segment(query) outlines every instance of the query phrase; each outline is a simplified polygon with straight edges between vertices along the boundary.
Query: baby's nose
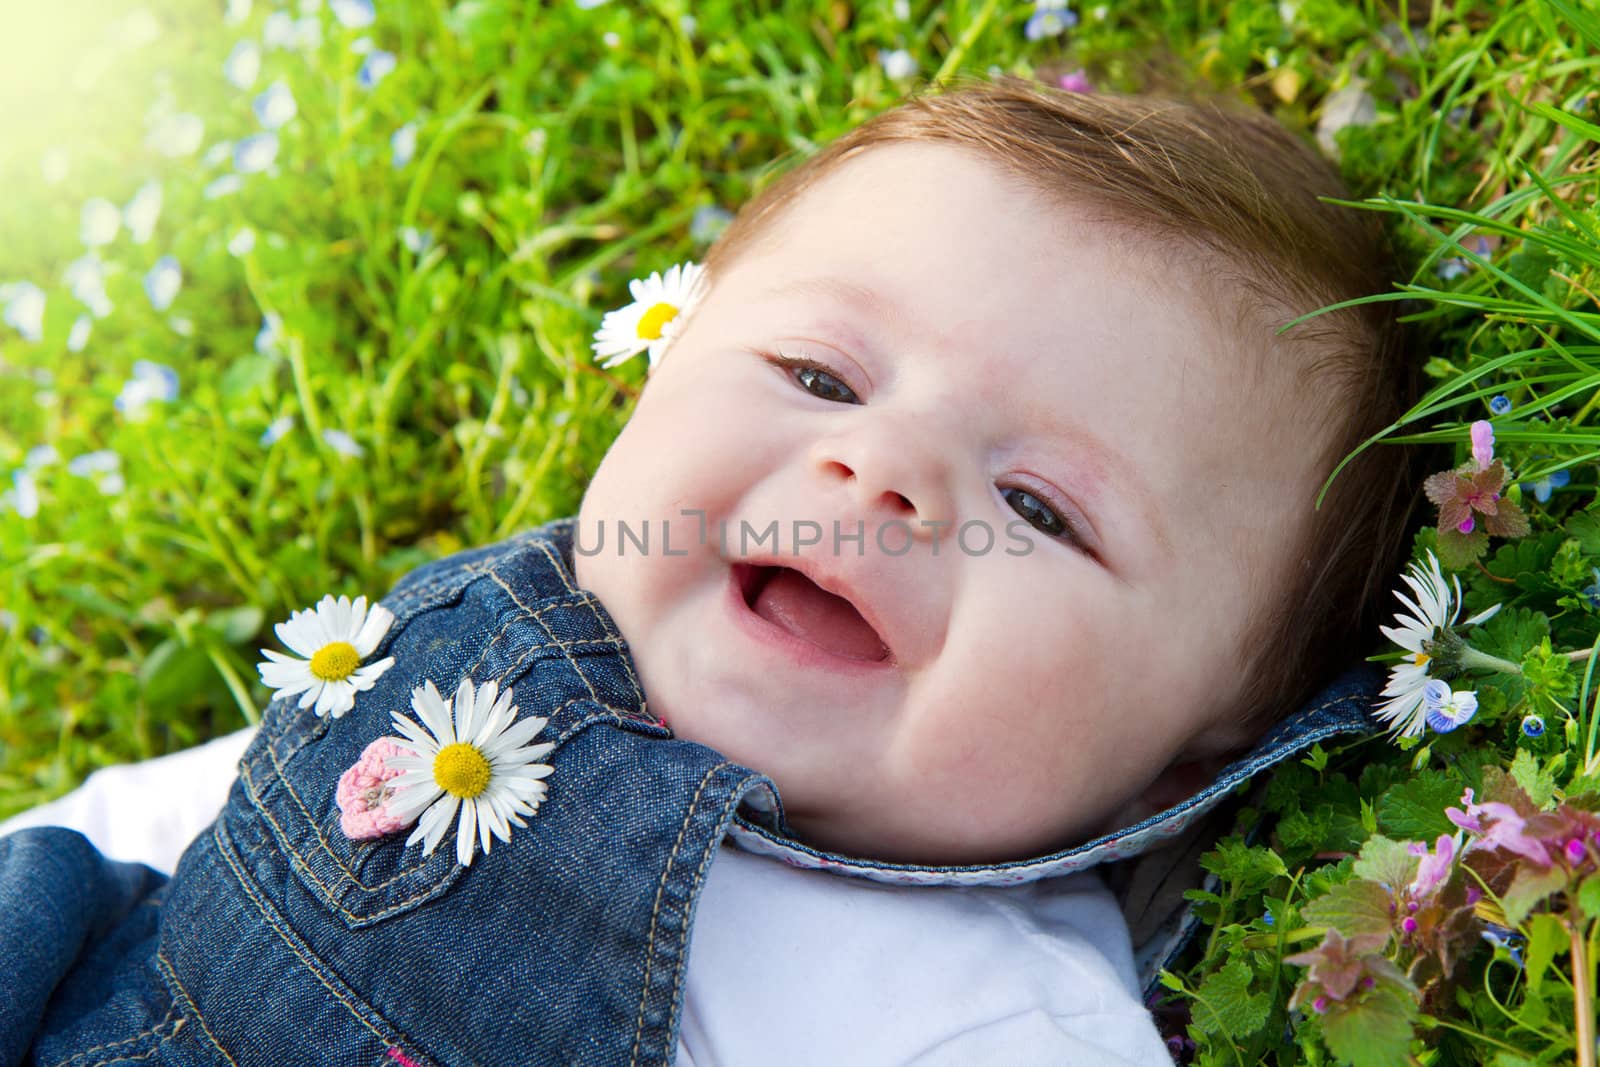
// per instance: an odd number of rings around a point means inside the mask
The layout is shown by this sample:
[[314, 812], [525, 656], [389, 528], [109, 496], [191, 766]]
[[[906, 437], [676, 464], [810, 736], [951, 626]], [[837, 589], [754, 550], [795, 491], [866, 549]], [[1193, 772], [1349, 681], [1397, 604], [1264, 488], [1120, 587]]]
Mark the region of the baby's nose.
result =
[[947, 532], [955, 519], [953, 498], [942, 465], [924, 454], [925, 450], [905, 440], [895, 440], [892, 436], [861, 433], [822, 440], [812, 449], [812, 469], [826, 482], [844, 487], [869, 520], [905, 522], [917, 539], [930, 540], [940, 532]]

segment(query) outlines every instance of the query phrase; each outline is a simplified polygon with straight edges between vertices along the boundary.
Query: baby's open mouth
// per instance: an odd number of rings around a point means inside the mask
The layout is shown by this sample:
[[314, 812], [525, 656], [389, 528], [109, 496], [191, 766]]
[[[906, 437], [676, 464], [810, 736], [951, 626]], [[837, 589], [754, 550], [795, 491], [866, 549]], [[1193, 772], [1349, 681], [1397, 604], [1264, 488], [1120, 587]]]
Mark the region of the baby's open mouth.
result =
[[745, 602], [752, 612], [788, 633], [837, 656], [861, 661], [883, 661], [889, 658], [890, 650], [876, 631], [849, 600], [823, 589], [799, 571], [786, 567], [740, 563], [734, 565], [734, 573]]

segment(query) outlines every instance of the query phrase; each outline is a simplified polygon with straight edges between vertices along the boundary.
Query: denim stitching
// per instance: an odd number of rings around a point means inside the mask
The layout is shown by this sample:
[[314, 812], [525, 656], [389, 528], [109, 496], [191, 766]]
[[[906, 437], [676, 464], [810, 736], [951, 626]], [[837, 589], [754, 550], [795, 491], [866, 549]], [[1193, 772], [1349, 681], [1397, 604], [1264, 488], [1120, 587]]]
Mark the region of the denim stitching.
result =
[[238, 1063], [223, 1046], [207, 1025], [196, 1003], [177, 975], [176, 969], [166, 955], [165, 948], [160, 946], [157, 952], [158, 965], [172, 986], [176, 987], [176, 992], [181, 997], [188, 1012], [194, 1016], [198, 1025], [216, 1052], [224, 1058], [234, 1067], [238, 1067]]
[[[735, 810], [746, 794], [761, 786], [751, 786], [747, 784], [725, 804], [723, 816], [719, 821], [719, 827], [722, 831], [717, 842], [713, 842], [705, 849], [698, 869], [695, 876], [695, 884], [703, 887], [707, 869], [716, 855], [720, 837], [725, 835], [731, 812]], [[673, 1019], [669, 1020], [669, 1031], [675, 1021], [677, 1005], [681, 1003], [682, 984], [686, 976], [688, 966], [680, 966], [677, 971], [673, 987], [672, 1003], [674, 1007]], [[699, 892], [690, 893], [691, 910]], [[692, 937], [692, 924], [690, 927]]]
[[722, 769], [734, 765], [726, 761], [713, 767], [705, 773], [687, 809], [676, 840], [670, 853], [653, 903], [645, 964], [634, 1043], [630, 1055], [630, 1064], [637, 1063], [638, 1051], [645, 1023], [645, 1008], [648, 998], [651, 971], [654, 963], [657, 928], [664, 890], [700, 798], [712, 776]]
[[238, 866], [231, 842], [219, 834], [217, 838], [218, 850], [239, 883], [247, 898], [262, 917], [311, 974], [346, 1010], [359, 1023], [387, 1046], [399, 1046], [410, 1047], [410, 1043], [402, 1040], [396, 1035], [385, 1034], [368, 1016], [376, 1018], [388, 1025], [386, 1020], [370, 1006], [335, 986], [318, 965], [321, 961], [301, 945], [291, 930], [287, 929], [268, 901], [259, 896], [246, 873]]
[[136, 1043], [158, 1033], [172, 1018], [177, 1011], [175, 1003], [163, 1018], [155, 1023], [151, 1028], [129, 1037], [101, 1044], [75, 1053], [67, 1059], [59, 1062], [55, 1067], [71, 1067], [91, 1054]]
[[[283, 768], [274, 757], [274, 763], [279, 783], [300, 809], [323, 851], [332, 861], [347, 881], [363, 890], [374, 891], [386, 888], [394, 882], [422, 869], [428, 862], [426, 856], [413, 866], [404, 868], [385, 881], [371, 885], [362, 882], [329, 845], [321, 830], [320, 824], [311, 814], [309, 809], [284, 775]], [[289, 840], [288, 835], [284, 833], [285, 849], [304, 862], [304, 855]], [[282, 827], [268, 814], [269, 821], [283, 834]], [[263, 802], [260, 806], [264, 812], [266, 806]], [[319, 886], [325, 884], [317, 879]]]
[[[285, 854], [296, 868], [302, 871], [322, 891], [329, 906], [353, 923], [374, 922], [403, 910], [437, 892], [441, 889], [442, 881], [436, 881], [427, 885], [416, 894], [374, 913], [362, 914], [351, 911], [334, 899], [334, 891], [322, 881], [293, 846], [285, 844]], [[266, 805], [257, 803], [257, 809], [272, 825], [283, 841], [288, 842], [287, 834], [274, 818]], [[397, 875], [386, 882], [379, 883], [379, 887], [385, 886], [402, 876]], [[419, 868], [412, 867], [402, 874]], [[428, 862], [425, 856], [422, 863]]]

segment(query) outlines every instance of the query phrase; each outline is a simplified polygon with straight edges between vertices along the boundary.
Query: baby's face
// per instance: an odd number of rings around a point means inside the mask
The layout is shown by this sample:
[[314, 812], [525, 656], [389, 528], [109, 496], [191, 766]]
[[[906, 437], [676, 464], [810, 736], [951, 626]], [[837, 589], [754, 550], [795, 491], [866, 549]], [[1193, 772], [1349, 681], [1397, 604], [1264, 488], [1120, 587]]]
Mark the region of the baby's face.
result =
[[[1027, 858], [1090, 836], [1180, 756], [1218, 753], [1245, 740], [1229, 724], [1246, 616], [1278, 587], [1317, 485], [1312, 442], [1263, 413], [1285, 407], [1262, 390], [1288, 372], [1251, 375], [1246, 357], [1178, 275], [1158, 276], [1078, 212], [1050, 206], [992, 164], [950, 146], [900, 145], [870, 149], [818, 183], [718, 280], [648, 381], [630, 421], [603, 461], [581, 505], [579, 541], [578, 579], [604, 602], [632, 649], [651, 710], [677, 733], [773, 777], [797, 834], [817, 847], [893, 861], [950, 864]], [[648, 551], [619, 541], [619, 521], [650, 536]]]

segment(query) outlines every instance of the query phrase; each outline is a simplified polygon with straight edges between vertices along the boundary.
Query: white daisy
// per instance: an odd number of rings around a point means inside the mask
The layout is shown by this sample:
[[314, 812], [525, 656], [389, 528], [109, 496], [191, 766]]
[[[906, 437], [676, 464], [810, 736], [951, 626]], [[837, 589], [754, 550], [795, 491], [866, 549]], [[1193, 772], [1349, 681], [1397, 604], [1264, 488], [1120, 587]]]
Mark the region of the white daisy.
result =
[[527, 744], [547, 723], [546, 717], [517, 718], [511, 687], [501, 694], [494, 679], [474, 688], [470, 679], [462, 678], [452, 702], [443, 698], [430, 680], [412, 692], [412, 705], [424, 727], [396, 711], [391, 717], [405, 739], [391, 739], [414, 754], [387, 758], [386, 766], [405, 772], [390, 782], [396, 791], [385, 807], [386, 813], [406, 824], [421, 815], [405, 845], [423, 841], [424, 855], [431, 854], [456, 820], [456, 853], [459, 864], [470, 866], [477, 842], [488, 855], [492, 836], [508, 842], [511, 825], [526, 826], [523, 816], [533, 814], [548, 792], [544, 780], [554, 768], [536, 761], [554, 749], [554, 743]]
[[268, 660], [257, 665], [263, 682], [286, 698], [301, 692], [298, 708], [313, 707], [318, 717], [331, 714], [338, 719], [353, 707], [356, 693], [370, 689], [394, 661], [392, 656], [361, 667], [361, 662], [373, 653], [395, 619], [391, 612], [379, 604], [368, 610], [366, 597], [350, 598], [327, 595], [312, 609], [296, 610], [287, 622], [276, 624], [275, 631], [282, 643], [298, 655], [299, 659], [268, 650], [261, 650]]
[[[1410, 613], [1397, 613], [1395, 627], [1379, 627], [1382, 633], [1406, 651], [1407, 657], [1391, 668], [1388, 683], [1381, 695], [1390, 699], [1374, 708], [1374, 714], [1400, 734], [1408, 737], [1420, 735], [1426, 726], [1428, 713], [1427, 686], [1430, 679], [1428, 666], [1433, 657], [1432, 644], [1442, 634], [1452, 630], [1459, 614], [1461, 593], [1458, 579], [1445, 580], [1434, 555], [1428, 552], [1425, 565], [1413, 561], [1407, 574], [1401, 576], [1416, 600], [1397, 590], [1395, 595]], [[1494, 615], [1501, 608], [1498, 604], [1465, 620], [1461, 626], [1477, 625]]]
[[595, 356], [604, 368], [611, 368], [648, 349], [649, 365], [654, 368], [702, 295], [705, 268], [693, 263], [683, 263], [669, 268], [664, 277], [657, 271], [644, 280], [634, 279], [629, 284], [633, 302], [605, 315], [592, 345]]

